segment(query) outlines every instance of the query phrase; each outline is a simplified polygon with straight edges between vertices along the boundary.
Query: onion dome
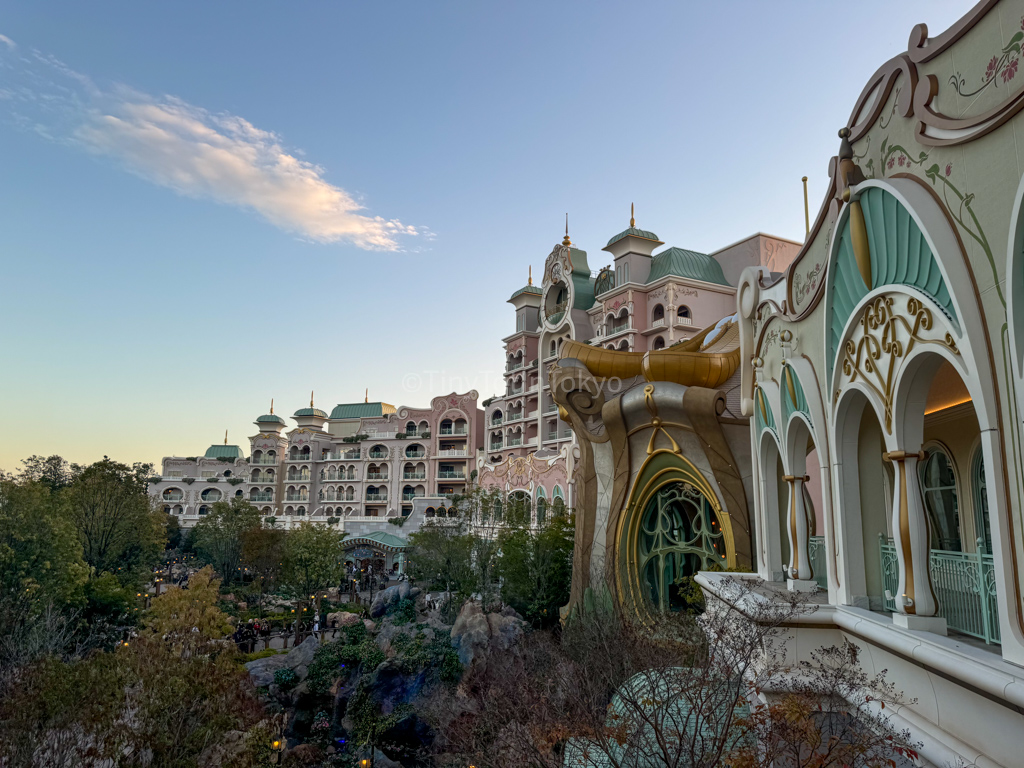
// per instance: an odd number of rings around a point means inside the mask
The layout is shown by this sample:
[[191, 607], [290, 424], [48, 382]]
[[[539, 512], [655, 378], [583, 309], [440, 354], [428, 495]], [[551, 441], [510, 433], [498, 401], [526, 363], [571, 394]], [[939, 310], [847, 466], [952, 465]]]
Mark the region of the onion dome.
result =
[[328, 415], [326, 412], [318, 408], [314, 407], [313, 394], [311, 391], [310, 407], [301, 409], [292, 414], [294, 418], [307, 417], [313, 417], [327, 419]]
[[256, 424], [267, 423], [272, 423], [285, 424], [284, 419], [274, 413], [274, 402], [272, 398], [269, 414], [259, 416], [256, 420]]

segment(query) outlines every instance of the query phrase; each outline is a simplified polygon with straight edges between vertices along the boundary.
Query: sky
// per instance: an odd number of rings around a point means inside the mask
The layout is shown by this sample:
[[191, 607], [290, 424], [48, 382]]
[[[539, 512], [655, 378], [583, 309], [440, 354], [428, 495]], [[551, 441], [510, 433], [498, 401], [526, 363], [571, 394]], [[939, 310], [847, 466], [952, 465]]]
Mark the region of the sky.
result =
[[596, 270], [610, 259], [600, 248], [627, 225], [633, 202], [638, 226], [655, 231], [666, 244], [709, 253], [759, 231], [802, 241], [804, 229], [801, 176], [808, 175], [812, 217], [819, 207], [841, 128], [868, 78], [887, 59], [905, 50], [912, 25], [925, 21], [934, 37], [969, 10], [969, 1], [862, 1], [854, 19], [848, 5], [823, 0], [758, 2], [349, 2], [217, 2], [8, 3], [0, 17], [0, 469], [12, 471], [30, 454], [57, 454], [82, 464], [103, 458], [158, 463], [163, 456], [200, 454], [224, 437], [244, 447], [274, 397], [276, 413], [286, 417], [313, 399], [320, 408], [369, 399], [421, 407], [438, 395], [476, 389], [483, 400], [501, 389], [502, 338], [514, 331], [514, 310], [505, 302], [561, 239], [568, 212], [570, 236]]

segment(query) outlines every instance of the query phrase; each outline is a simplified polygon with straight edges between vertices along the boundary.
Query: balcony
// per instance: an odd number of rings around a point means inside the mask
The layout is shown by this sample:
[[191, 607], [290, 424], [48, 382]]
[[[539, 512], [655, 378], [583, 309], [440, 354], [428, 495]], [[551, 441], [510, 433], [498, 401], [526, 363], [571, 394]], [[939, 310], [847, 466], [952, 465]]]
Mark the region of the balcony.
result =
[[320, 496], [320, 501], [336, 502], [345, 501], [344, 494], [339, 494], [325, 493]]
[[367, 458], [374, 459], [384, 459], [388, 458], [388, 452], [384, 451], [370, 451]]
[[468, 455], [466, 449], [447, 449], [438, 451], [437, 455], [440, 457], [465, 457]]
[[369, 433], [367, 439], [368, 440], [380, 440], [395, 439], [398, 432], [379, 432], [377, 433]]
[[273, 502], [273, 492], [265, 492], [263, 493], [254, 493], [250, 494], [249, 499], [250, 502]]
[[503, 419], [499, 417], [491, 420], [491, 426], [501, 426], [503, 423]]
[[441, 428], [438, 435], [445, 436], [464, 436], [468, 434], [468, 429], [464, 428]]
[[633, 329], [630, 322], [613, 325], [608, 328], [607, 338]]
[[286, 478], [287, 482], [310, 482], [310, 474], [301, 474], [299, 475], [293, 475]]
[[365, 479], [370, 480], [383, 481], [388, 479], [387, 475], [382, 473], [378, 473], [368, 472]]
[[183, 494], [172, 494], [168, 495], [164, 495], [161, 497], [164, 502], [172, 502], [181, 501], [185, 498]]
[[665, 318], [663, 316], [662, 318], [654, 319], [651, 324], [651, 327], [664, 327], [666, 324]]
[[321, 475], [321, 481], [329, 482], [344, 481], [348, 479], [344, 474], [335, 472], [333, 473], [329, 472]]
[[691, 327], [693, 324], [692, 318], [684, 317], [676, 317], [673, 321], [673, 325], [676, 327]]
[[359, 449], [354, 449], [343, 452], [340, 457], [343, 460], [356, 460], [360, 459], [361, 454]]
[[273, 466], [277, 465], [279, 461], [277, 457], [261, 457], [257, 459], [250, 459], [250, 464], [255, 465], [262, 465]]
[[522, 394], [524, 390], [522, 386], [517, 388], [513, 387], [508, 389], [506, 397], [513, 396], [513, 395]]
[[510, 372], [522, 369], [524, 366], [523, 360], [519, 360], [506, 366], [506, 372]]
[[557, 411], [558, 407], [556, 403], [551, 403], [546, 405], [544, 409], [544, 413], [551, 413]]
[[[929, 569], [935, 594], [939, 604], [938, 615], [945, 618], [949, 628], [992, 644], [999, 644], [1001, 641], [993, 555], [980, 552], [983, 542], [978, 540], [978, 552], [960, 552], [930, 549]], [[899, 568], [897, 551], [893, 543], [880, 534], [879, 543], [882, 582], [885, 592], [892, 595], [899, 594], [898, 583]], [[885, 597], [884, 610], [896, 612], [895, 600]]]
[[344, 454], [340, 453], [324, 453], [320, 460], [323, 461], [335, 461], [342, 460]]
[[406, 502], [411, 501], [416, 498], [421, 498], [425, 497], [425, 493], [402, 493], [402, 500]]
[[387, 496], [379, 494], [372, 494], [368, 493], [366, 496], [366, 502], [371, 503], [381, 503], [387, 501]]
[[493, 452], [502, 450], [504, 443], [498, 442], [490, 445], [489, 451]]
[[554, 305], [546, 315], [547, 322], [553, 325], [558, 323], [563, 317], [568, 306], [567, 300], [564, 300]]
[[426, 472], [407, 472], [403, 474], [403, 480], [422, 480], [426, 479]]
[[285, 501], [294, 502], [308, 502], [309, 500], [308, 494], [286, 494]]
[[303, 454], [296, 456], [292, 457], [292, 456], [287, 457], [286, 461], [291, 462], [309, 462], [312, 460], [310, 454]]
[[438, 479], [443, 480], [456, 480], [465, 481], [466, 476], [464, 471], [448, 470], [438, 470]]
[[408, 458], [422, 458], [426, 455], [424, 451], [415, 452], [411, 452], [407, 451], [405, 455]]
[[272, 484], [276, 482], [276, 477], [273, 475], [261, 475], [252, 478], [249, 481], [250, 484]]
[[510, 424], [515, 422], [522, 421], [524, 417], [523, 413], [510, 413], [505, 422]]
[[505, 442], [506, 447], [515, 447], [520, 446], [522, 442], [522, 438], [510, 438]]

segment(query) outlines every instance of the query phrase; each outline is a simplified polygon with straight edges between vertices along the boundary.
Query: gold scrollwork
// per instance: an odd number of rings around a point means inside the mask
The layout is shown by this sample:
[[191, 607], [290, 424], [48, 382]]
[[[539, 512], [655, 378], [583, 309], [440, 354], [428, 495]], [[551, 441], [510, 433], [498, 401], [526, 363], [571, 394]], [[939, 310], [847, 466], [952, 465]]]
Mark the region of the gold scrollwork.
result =
[[[886, 432], [891, 434], [893, 421], [892, 407], [897, 373], [900, 361], [918, 345], [932, 344], [943, 346], [959, 356], [959, 351], [953, 337], [947, 332], [942, 339], [929, 339], [922, 335], [933, 327], [933, 313], [918, 299], [912, 296], [907, 300], [906, 313], [896, 313], [893, 308], [894, 298], [890, 294], [877, 297], [866, 306], [859, 322], [864, 334], [860, 339], [847, 339], [843, 348], [842, 370], [850, 382], [861, 381], [873, 391], [884, 404]], [[901, 339], [901, 330], [907, 338]]]

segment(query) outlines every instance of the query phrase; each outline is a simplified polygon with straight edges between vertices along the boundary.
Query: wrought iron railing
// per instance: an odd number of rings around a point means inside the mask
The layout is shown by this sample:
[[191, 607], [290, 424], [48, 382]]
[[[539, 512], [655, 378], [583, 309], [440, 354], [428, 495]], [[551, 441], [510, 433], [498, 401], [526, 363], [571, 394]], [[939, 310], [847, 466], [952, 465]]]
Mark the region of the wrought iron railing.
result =
[[[959, 552], [943, 550], [930, 550], [929, 565], [933, 588], [939, 604], [938, 615], [945, 618], [950, 628], [993, 644], [1001, 643], [993, 555], [983, 553], [983, 541], [978, 540], [976, 552]], [[883, 590], [893, 597], [883, 597], [885, 610], [896, 611], [895, 597], [898, 593], [898, 557], [895, 545], [880, 534], [879, 541]]]

